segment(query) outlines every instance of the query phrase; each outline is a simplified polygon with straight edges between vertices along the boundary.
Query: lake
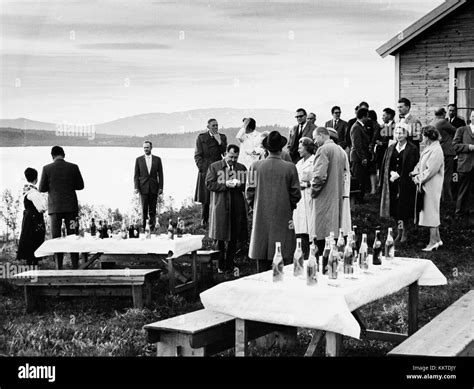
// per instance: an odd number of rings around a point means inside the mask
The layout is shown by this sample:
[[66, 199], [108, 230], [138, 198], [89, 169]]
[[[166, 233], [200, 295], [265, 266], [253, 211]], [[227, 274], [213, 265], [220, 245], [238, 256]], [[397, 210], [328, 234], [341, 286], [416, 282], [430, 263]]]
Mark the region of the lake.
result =
[[[134, 173], [135, 159], [144, 153], [141, 148], [116, 147], [69, 147], [65, 147], [66, 160], [78, 165], [84, 180], [85, 188], [77, 193], [79, 202], [96, 205], [114, 209], [118, 208], [123, 212], [128, 212], [134, 193], [133, 177]], [[154, 148], [152, 153], [162, 159], [164, 174], [164, 192], [165, 204], [170, 204], [178, 209], [184, 201], [190, 201], [194, 194], [196, 179], [198, 171], [194, 161], [194, 149], [188, 148]], [[52, 147], [0, 147], [0, 164], [1, 168], [0, 191], [9, 188], [16, 194], [21, 190], [25, 182], [24, 171], [27, 167], [35, 168], [40, 176], [44, 165], [53, 162], [50, 153]]]

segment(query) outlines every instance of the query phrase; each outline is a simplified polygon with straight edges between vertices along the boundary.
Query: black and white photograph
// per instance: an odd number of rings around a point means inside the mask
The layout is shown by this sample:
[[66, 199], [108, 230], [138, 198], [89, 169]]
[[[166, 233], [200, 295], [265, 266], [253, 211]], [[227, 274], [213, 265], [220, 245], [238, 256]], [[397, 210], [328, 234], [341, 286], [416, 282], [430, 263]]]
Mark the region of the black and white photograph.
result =
[[474, 378], [469, 368], [474, 352], [474, 0], [83, 0], [0, 0], [0, 388], [119, 384], [136, 385], [143, 380], [176, 385], [288, 384], [325, 382], [354, 387], [474, 387]]

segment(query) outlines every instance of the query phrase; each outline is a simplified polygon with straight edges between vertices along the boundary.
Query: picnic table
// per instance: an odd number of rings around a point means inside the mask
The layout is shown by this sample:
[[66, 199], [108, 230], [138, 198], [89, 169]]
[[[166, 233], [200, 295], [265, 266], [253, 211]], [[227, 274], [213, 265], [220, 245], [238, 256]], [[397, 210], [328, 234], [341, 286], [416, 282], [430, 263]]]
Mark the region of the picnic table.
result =
[[306, 355], [313, 355], [319, 341], [325, 333], [326, 341], [326, 356], [340, 356], [343, 335], [359, 339], [362, 333], [367, 338], [400, 342], [407, 338], [406, 334], [368, 330], [360, 316], [358, 309], [364, 305], [390, 295], [407, 286], [409, 287], [408, 318], [408, 335], [417, 331], [418, 285], [443, 285], [447, 283], [446, 278], [430, 260], [409, 258], [396, 258], [389, 262], [385, 261], [383, 266], [370, 266], [368, 271], [359, 273], [358, 278], [344, 279], [341, 274], [337, 280], [329, 280], [327, 276], [319, 274], [318, 285], [307, 286], [305, 277], [298, 278], [293, 276], [293, 265], [284, 266], [284, 279], [280, 282], [273, 282], [271, 270], [220, 284], [200, 294], [201, 300], [206, 309], [235, 317], [235, 344], [237, 357], [247, 355], [247, 343], [248, 327], [251, 322], [261, 322], [296, 327], [316, 329]]
[[[152, 235], [150, 239], [143, 238], [131, 239], [121, 239], [114, 237], [102, 239], [88, 235], [82, 237], [74, 235], [47, 240], [35, 251], [35, 257], [42, 257], [49, 256], [59, 253], [82, 253], [84, 261], [79, 270], [90, 268], [92, 264], [103, 256], [113, 256], [114, 261], [125, 262], [133, 258], [144, 261], [152, 268], [165, 268], [168, 272], [170, 291], [176, 293], [193, 288], [197, 294], [197, 250], [201, 248], [204, 235], [193, 235], [188, 234], [170, 239], [165, 235]], [[174, 266], [177, 260], [184, 257], [191, 252], [192, 275], [190, 281]], [[182, 283], [177, 285], [178, 281]]]

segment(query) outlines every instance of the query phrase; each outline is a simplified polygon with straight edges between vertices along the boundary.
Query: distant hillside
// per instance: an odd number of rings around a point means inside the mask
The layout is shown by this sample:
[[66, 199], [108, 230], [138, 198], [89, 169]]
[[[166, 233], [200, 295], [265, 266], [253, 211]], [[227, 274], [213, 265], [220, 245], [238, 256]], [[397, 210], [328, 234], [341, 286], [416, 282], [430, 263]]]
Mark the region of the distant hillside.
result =
[[[83, 136], [58, 136], [54, 131], [36, 130], [27, 130], [12, 128], [0, 128], [0, 146], [7, 147], [34, 146], [51, 146], [55, 145], [68, 146], [109, 147], [141, 147], [145, 139], [152, 141], [155, 146], [165, 148], [194, 148], [197, 135], [203, 131], [199, 131], [177, 134], [149, 134], [145, 136], [138, 137], [132, 136], [120, 136], [105, 134], [96, 134], [93, 140]], [[230, 128], [220, 130], [228, 137], [228, 143], [237, 143], [236, 136], [239, 128]], [[283, 135], [288, 136], [288, 128], [276, 126], [262, 126], [257, 128], [257, 131], [264, 131], [279, 130]]]
[[[224, 108], [211, 108], [207, 109], [199, 109], [181, 112], [167, 113], [151, 113], [122, 118], [109, 122], [95, 125], [96, 134], [105, 134], [125, 136], [144, 136], [148, 134], [181, 133], [195, 132], [205, 130], [208, 118], [216, 118], [221, 128], [236, 128], [241, 125], [243, 117], [253, 117], [256, 121], [258, 126], [275, 125], [286, 127], [293, 125], [295, 121], [293, 112], [279, 109], [246, 109]], [[55, 131], [56, 123], [48, 123], [31, 120], [24, 118], [16, 119], [0, 119], [0, 128], [15, 128], [25, 130], [29, 129]], [[65, 123], [57, 123], [62, 126]]]

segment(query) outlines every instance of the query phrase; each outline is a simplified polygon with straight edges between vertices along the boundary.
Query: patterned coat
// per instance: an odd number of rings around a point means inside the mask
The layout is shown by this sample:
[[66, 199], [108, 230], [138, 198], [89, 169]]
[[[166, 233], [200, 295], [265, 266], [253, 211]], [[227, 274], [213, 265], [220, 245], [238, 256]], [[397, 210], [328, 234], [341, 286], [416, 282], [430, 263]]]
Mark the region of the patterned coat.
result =
[[297, 170], [294, 164], [283, 160], [279, 157], [270, 155], [265, 159], [253, 163], [248, 174], [248, 183], [246, 191], [247, 200], [253, 211], [252, 231], [249, 249], [249, 257], [258, 260], [272, 260], [275, 252], [275, 242], [281, 242], [283, 258], [288, 260], [293, 257], [296, 246], [296, 241], [292, 218], [294, 209], [301, 198], [301, 193]]
[[337, 235], [338, 230], [342, 225], [343, 217], [344, 189], [348, 187], [345, 184], [345, 174], [351, 174], [345, 170], [349, 168], [346, 154], [343, 149], [331, 140], [327, 140], [323, 145], [317, 149], [313, 173], [312, 188], [312, 194], [314, 198], [314, 213], [312, 217], [314, 223], [314, 231], [319, 241], [330, 235], [331, 230]]

